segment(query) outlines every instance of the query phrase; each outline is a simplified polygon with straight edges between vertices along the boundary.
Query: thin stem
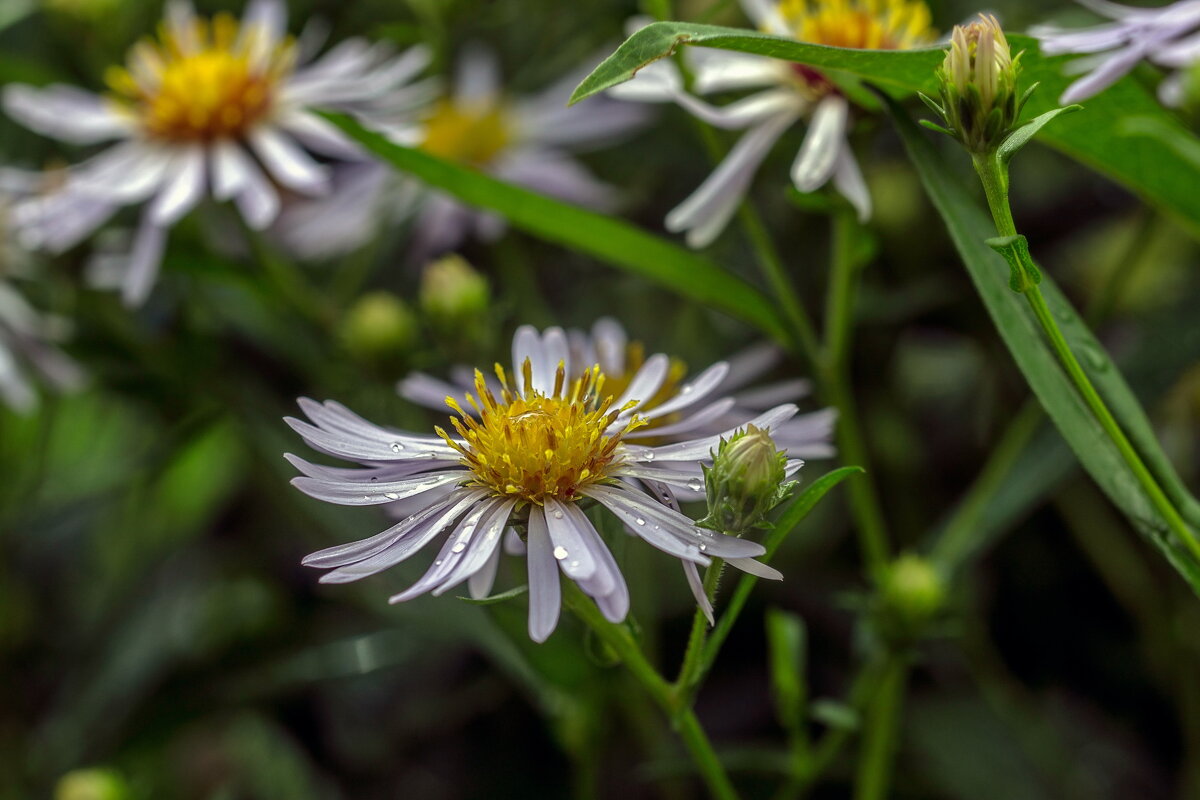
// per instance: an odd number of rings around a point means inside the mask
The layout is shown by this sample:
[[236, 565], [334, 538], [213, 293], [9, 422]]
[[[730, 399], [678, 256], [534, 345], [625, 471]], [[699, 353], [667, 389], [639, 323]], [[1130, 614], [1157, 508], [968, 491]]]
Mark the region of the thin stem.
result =
[[[819, 370], [827, 399], [838, 411], [837, 440], [843, 462], [867, 467], [869, 459], [852, 391], [849, 361], [853, 327], [853, 310], [860, 265], [854, 254], [854, 242], [861, 229], [849, 211], [836, 211], [832, 219], [830, 283], [828, 292], [825, 325], [825, 347]], [[889, 548], [885, 518], [870, 469], [859, 480], [850, 482], [850, 510], [855, 519], [862, 554], [872, 574], [877, 575], [887, 565]]]
[[735, 789], [693, 710], [689, 707], [679, 705], [677, 696], [672, 687], [647, 660], [628, 628], [608, 621], [590, 599], [571, 581], [566, 581], [564, 599], [584, 624], [609, 646], [634, 677], [674, 723], [698, 770], [713, 796], [719, 800], [738, 800]]
[[242, 221], [242, 229], [255, 258], [281, 295], [297, 310], [321, 328], [328, 329], [333, 326], [333, 310], [326, 300], [325, 296], [320, 293], [305, 280], [294, 265], [286, 263], [270, 246], [264, 239], [261, 233]]
[[[694, 613], [693, 623], [683, 660], [674, 688], [682, 702], [688, 703], [697, 689], [707, 666], [704, 657], [708, 626], [708, 619], [698, 607]], [[703, 582], [703, 590], [711, 605], [715, 596], [717, 587], [726, 562], [722, 559], [713, 558], [705, 574]]]
[[[1147, 468], [1102, 399], [1065, 339], [1038, 286], [1032, 283], [1023, 293], [1065, 370], [1088, 407], [1118, 451], [1151, 502], [1173, 533], [1195, 558], [1200, 559], [1200, 543]], [[974, 159], [998, 232], [1003, 236], [1017, 236], [1008, 198], [1008, 182], [1005, 169], [994, 157], [979, 156]]]
[[908, 661], [900, 656], [893, 654], [888, 656], [880, 687], [868, 712], [867, 726], [864, 732], [863, 748], [854, 793], [855, 800], [880, 800], [887, 797], [897, 743], [900, 715], [909, 669]]

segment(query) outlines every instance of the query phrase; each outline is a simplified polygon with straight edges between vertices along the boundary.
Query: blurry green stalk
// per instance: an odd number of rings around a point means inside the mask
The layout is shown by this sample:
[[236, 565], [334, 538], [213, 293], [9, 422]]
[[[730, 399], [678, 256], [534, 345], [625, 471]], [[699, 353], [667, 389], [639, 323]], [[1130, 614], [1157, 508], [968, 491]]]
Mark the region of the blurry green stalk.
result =
[[[1200, 543], [1143, 462], [1093, 385], [1062, 333], [1037, 283], [1036, 268], [1030, 260], [1024, 267], [1024, 276], [1020, 288], [1069, 377], [1085, 402], [1134, 475], [1149, 499], [1176, 537], [1191, 553], [1194, 558], [1200, 561]], [[998, 233], [1003, 237], [1018, 237], [1009, 201], [1007, 168], [995, 154], [978, 154], [973, 157], [974, 166], [981, 180]]]

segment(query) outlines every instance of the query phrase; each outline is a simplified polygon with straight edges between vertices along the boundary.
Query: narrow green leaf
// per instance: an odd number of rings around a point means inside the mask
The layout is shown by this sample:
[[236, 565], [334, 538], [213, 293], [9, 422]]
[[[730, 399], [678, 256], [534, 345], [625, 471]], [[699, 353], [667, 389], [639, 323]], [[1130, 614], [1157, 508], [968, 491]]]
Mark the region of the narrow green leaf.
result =
[[764, 542], [766, 550], [765, 558], [769, 558], [775, 551], [789, 533], [804, 519], [827, 493], [848, 477], [866, 472], [860, 466], [845, 466], [827, 473], [806, 487], [791, 503], [777, 520]]
[[459, 599], [471, 604], [483, 606], [501, 603], [527, 593], [528, 589], [528, 585], [521, 585], [507, 591], [497, 594], [482, 598], [474, 598], [467, 596], [459, 596]]
[[778, 341], [787, 342], [786, 328], [775, 307], [760, 290], [691, 251], [625, 223], [509, 184], [413, 148], [397, 145], [345, 115], [327, 114], [328, 119], [373, 154], [400, 171], [413, 176], [452, 195], [465, 203], [503, 215], [512, 225], [540, 238], [595, 257], [649, 279], [678, 293], [751, 324]]
[[[905, 111], [893, 101], [888, 101], [897, 127], [931, 200], [941, 215], [976, 288], [1003, 340], [1040, 402], [1085, 469], [1105, 493], [1164, 554], [1194, 589], [1200, 594], [1200, 567], [1169, 533], [1167, 523], [1161, 519], [1118, 452], [1064, 374], [1022, 296], [1011, 291], [1006, 280], [1008, 272], [1003, 260], [984, 242], [995, 234], [994, 226], [965, 187], [962, 177], [950, 172]], [[1068, 324], [1080, 344], [1078, 329], [1087, 327], [1067, 316], [1069, 307], [1047, 275], [1041, 285], [1060, 321]], [[1117, 372], [1097, 342], [1094, 356], [1085, 351], [1080, 356], [1105, 372]], [[1115, 381], [1110, 377], [1105, 387], [1111, 388]]]
[[[1133, 116], [1149, 120], [1175, 138], [1191, 136], [1179, 121], [1162, 108], [1152, 93], [1132, 77], [1126, 77], [1087, 102], [1082, 113], [1065, 116], [1054, 126], [1027, 131], [1075, 159], [1120, 182], [1172, 214], [1200, 236], [1200, 193], [1194, 190], [1200, 179], [1200, 168], [1176, 149], [1161, 147], [1161, 137], [1127, 136], [1114, 121]], [[686, 45], [733, 50], [798, 62], [830, 71], [830, 79], [839, 80], [838, 72], [869, 81], [896, 94], [935, 93], [935, 71], [945, 52], [940, 49], [878, 51], [844, 49], [815, 45], [744, 29], [675, 22], [656, 22], [636, 32], [578, 86], [570, 102], [576, 102], [632, 78], [638, 70]], [[1042, 56], [1035, 38], [1012, 33], [1008, 38], [1014, 50], [1021, 51], [1022, 84], [1041, 87], [1028, 99], [1028, 111], [1037, 119], [1056, 108], [1058, 98], [1074, 78], [1063, 71], [1071, 56]]]
[[876, 83], [906, 91], [933, 86], [935, 67], [943, 61], [944, 51], [936, 48], [901, 51], [854, 50], [806, 43], [749, 29], [678, 22], [655, 22], [637, 31], [587, 77], [575, 90], [570, 100], [573, 104], [630, 79], [642, 68], [673, 53], [682, 45], [701, 46], [757, 54], [829, 69], [841, 70], [870, 79]]
[[997, 151], [997, 155], [1002, 164], [1007, 164], [1019, 150], [1027, 144], [1047, 125], [1061, 115], [1081, 110], [1084, 106], [1076, 105], [1071, 105], [1050, 110], [1036, 117], [1015, 130], [1003, 141]]
[[807, 714], [807, 683], [804, 675], [807, 655], [807, 634], [803, 619], [797, 614], [770, 607], [765, 616], [766, 633], [769, 651], [769, 664], [777, 716], [782, 727], [793, 734], [802, 730]]

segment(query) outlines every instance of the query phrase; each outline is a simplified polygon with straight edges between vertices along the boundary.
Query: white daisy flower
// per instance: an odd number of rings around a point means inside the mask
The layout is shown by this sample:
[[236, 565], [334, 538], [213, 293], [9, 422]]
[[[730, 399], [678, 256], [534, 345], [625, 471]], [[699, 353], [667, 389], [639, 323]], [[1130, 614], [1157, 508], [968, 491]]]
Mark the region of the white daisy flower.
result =
[[[406, 123], [387, 132], [399, 143], [416, 146], [443, 159], [460, 163], [504, 181], [595, 210], [611, 210], [617, 202], [617, 190], [592, 176], [573, 154], [616, 142], [643, 124], [647, 113], [624, 103], [603, 102], [593, 107], [566, 107], [572, 90], [589, 70], [576, 71], [531, 97], [506, 97], [500, 82], [500, 69], [493, 53], [481, 48], [468, 48], [458, 61], [451, 91], [430, 107], [415, 126]], [[505, 222], [498, 215], [468, 207], [450, 196], [404, 175], [393, 175], [389, 167], [374, 161], [345, 169], [354, 173], [345, 178], [346, 192], [287, 205], [277, 230], [283, 242], [301, 257], [326, 257], [362, 244], [382, 226], [414, 216], [413, 259], [419, 262], [452, 250], [470, 236], [493, 241], [505, 231]], [[344, 236], [337, 220], [344, 216], [373, 221], [356, 236]], [[376, 122], [386, 128], [389, 120], [376, 117]], [[336, 240], [316, 234], [325, 229]], [[305, 239], [294, 234], [307, 231]]]
[[[781, 362], [782, 352], [772, 344], [757, 345], [715, 364], [689, 380], [685, 363], [662, 352], [647, 356], [643, 343], [631, 340], [621, 324], [611, 317], [596, 321], [590, 333], [574, 329], [566, 332], [573, 365], [582, 370], [585, 365], [598, 364], [606, 376], [606, 389], [621, 396], [630, 386], [641, 400], [637, 411], [645, 424], [626, 434], [627, 441], [656, 443], [671, 442], [720, 433], [742, 426], [758, 414], [779, 404], [797, 401], [811, 394], [812, 382], [802, 378], [747, 388]], [[835, 454], [831, 439], [837, 412], [832, 408], [797, 416], [771, 431], [776, 444], [794, 458], [828, 458]], [[449, 382], [416, 371], [398, 382], [398, 391], [406, 399], [435, 410], [444, 410], [446, 397], [453, 397], [461, 403], [474, 388], [475, 372], [465, 366], [451, 369]], [[528, 325], [517, 330], [513, 342], [514, 371], [527, 340], [538, 333]], [[678, 492], [684, 500], [700, 499], [702, 491]], [[572, 380], [582, 377], [582, 371], [568, 376]], [[499, 390], [494, 381], [488, 381], [489, 389]]]
[[208, 20], [196, 16], [188, 0], [171, 0], [158, 39], [144, 40], [131, 49], [126, 68], [113, 67], [105, 78], [110, 90], [104, 97], [60, 84], [41, 89], [20, 85], [6, 86], [3, 99], [7, 113], [35, 131], [74, 144], [118, 143], [91, 159], [70, 169], [58, 191], [23, 202], [14, 213], [24, 244], [59, 253], [91, 234], [122, 206], [146, 204], [120, 279], [124, 299], [132, 305], [144, 301], [154, 283], [169, 228], [208, 195], [219, 201], [233, 200], [250, 229], [262, 230], [272, 223], [279, 212], [281, 191], [313, 196], [329, 191], [329, 168], [313, 156], [336, 159], [361, 158], [358, 148], [313, 110], [319, 109], [352, 111], [401, 108], [428, 95], [428, 86], [405, 86], [427, 65], [428, 52], [416, 47], [395, 58], [385, 48], [347, 39], [320, 59], [312, 60], [313, 42], [288, 37], [283, 0], [254, 0], [240, 23], [225, 13]]
[[0, 195], [0, 401], [19, 412], [28, 412], [36, 406], [37, 395], [29, 375], [32, 371], [55, 389], [72, 390], [83, 384], [83, 371], [57, 347], [69, 332], [69, 325], [62, 318], [40, 314], [23, 296], [14, 278], [26, 277], [32, 269], [28, 253], [19, 247], [16, 239], [7, 228], [9, 203]]
[[1063, 93], [1060, 103], [1070, 104], [1092, 97], [1118, 81], [1144, 59], [1159, 66], [1175, 70], [1159, 87], [1159, 96], [1164, 104], [1177, 107], [1183, 100], [1186, 78], [1184, 70], [1200, 61], [1200, 0], [1185, 0], [1157, 8], [1131, 7], [1100, 0], [1077, 0], [1079, 4], [1113, 21], [1089, 28], [1071, 29], [1053, 25], [1036, 26], [1029, 32], [1040, 40], [1042, 52], [1048, 55], [1067, 54], [1095, 54], [1073, 62], [1068, 69], [1077, 73], [1086, 73]]
[[[709, 245], [723, 231], [746, 194], [756, 170], [783, 133], [801, 119], [808, 119], [808, 132], [789, 173], [794, 186], [801, 192], [814, 192], [830, 181], [855, 208], [863, 221], [871, 215], [871, 198], [847, 138], [852, 111], [848, 99], [817, 69], [764, 56], [689, 47], [694, 81], [691, 90], [699, 95], [748, 89], [762, 90], [723, 106], [714, 106], [685, 91], [675, 64], [662, 60], [640, 70], [633, 80], [608, 90], [613, 97], [636, 102], [675, 102], [698, 118], [719, 128], [748, 130], [707, 180], [689, 197], [665, 217], [668, 231], [686, 234], [686, 242], [695, 249]], [[816, 44], [863, 49], [906, 49], [933, 42], [929, 11], [923, 0], [740, 0], [746, 13], [762, 31]]]
[[[299, 401], [311, 423], [289, 418], [288, 423], [316, 450], [363, 465], [359, 470], [318, 466], [289, 454], [286, 458], [304, 474], [292, 483], [314, 498], [343, 505], [406, 504], [411, 513], [377, 536], [313, 553], [303, 563], [331, 570], [320, 580], [333, 583], [353, 581], [380, 572], [408, 558], [435, 539], [443, 539], [440, 551], [423, 578], [390, 600], [398, 603], [428, 592], [438, 596], [467, 581], [472, 597], [490, 595], [502, 549], [526, 556], [530, 602], [529, 633], [533, 640], [542, 642], [554, 631], [560, 612], [560, 570], [594, 600], [607, 619], [621, 622], [629, 611], [629, 591], [610, 550], [583, 510], [594, 503], [616, 516], [633, 535], [681, 561], [701, 607], [711, 614], [699, 584], [697, 568], [716, 556], [751, 574], [778, 580], [781, 574], [753, 559], [765, 551], [759, 543], [705, 530], [677, 510], [669, 487], [703, 487], [702, 469], [720, 440], [715, 436], [657, 446], [634, 444], [628, 436], [644, 424], [638, 403], [650, 382], [632, 384], [616, 396], [599, 364], [581, 370], [572, 366], [571, 348], [565, 331], [552, 328], [541, 334], [526, 326], [518, 336], [513, 359], [521, 368], [512, 376], [496, 364], [497, 392], [477, 372], [474, 393], [466, 398], [473, 414], [449, 396], [454, 434], [437, 427], [435, 437], [390, 430], [367, 422], [336, 402]], [[772, 431], [796, 414], [795, 405], [781, 405], [748, 422]], [[658, 407], [689, 402], [683, 391]], [[791, 460], [785, 472], [795, 474], [803, 462]]]

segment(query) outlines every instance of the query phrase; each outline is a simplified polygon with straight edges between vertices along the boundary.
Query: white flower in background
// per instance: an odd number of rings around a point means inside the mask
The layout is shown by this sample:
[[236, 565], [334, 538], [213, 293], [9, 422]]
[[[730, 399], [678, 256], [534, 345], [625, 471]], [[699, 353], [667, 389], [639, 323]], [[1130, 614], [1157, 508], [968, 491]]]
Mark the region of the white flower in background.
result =
[[[1065, 105], [1092, 97], [1115, 83], [1144, 59], [1167, 69], [1184, 70], [1200, 61], [1200, 0], [1185, 0], [1157, 8], [1130, 7], [1100, 0], [1077, 0], [1078, 4], [1114, 21], [1089, 28], [1071, 29], [1053, 25], [1036, 26], [1029, 32], [1040, 40], [1042, 52], [1048, 55], [1069, 54], [1095, 54], [1070, 64], [1070, 71], [1087, 74], [1068, 87], [1059, 101]], [[1177, 106], [1183, 101], [1186, 77], [1184, 71], [1176, 71], [1159, 86], [1159, 97], [1166, 105]]]
[[[681, 561], [694, 591], [698, 591], [698, 567], [716, 556], [749, 573], [778, 580], [780, 573], [752, 559], [765, 551], [760, 544], [703, 529], [673, 507], [670, 487], [703, 487], [702, 466], [719, 443], [717, 435], [660, 446], [636, 445], [628, 437], [656, 412], [638, 413], [640, 397], [660, 388], [652, 381], [634, 382], [615, 395], [599, 363], [582, 369], [574, 365], [567, 333], [554, 327], [541, 334], [527, 325], [518, 332], [514, 347], [515, 375], [496, 365], [496, 391], [477, 372], [474, 393], [465, 399], [472, 411], [448, 396], [454, 433], [436, 427], [437, 436], [424, 436], [377, 427], [334, 402], [299, 401], [313, 424], [289, 418], [288, 423], [316, 450], [364, 465], [359, 469], [322, 467], [288, 454], [287, 459], [305, 475], [292, 482], [311, 497], [342, 505], [405, 504], [410, 514], [373, 538], [325, 549], [304, 559], [306, 565], [333, 569], [320, 580], [337, 584], [367, 577], [407, 559], [436, 538], [444, 543], [425, 576], [390, 600], [397, 603], [430, 591], [437, 596], [466, 581], [474, 598], [491, 594], [501, 550], [526, 554], [530, 605], [529, 634], [536, 641], [544, 641], [556, 627], [560, 609], [560, 570], [594, 600], [607, 619], [620, 622], [629, 611], [629, 591], [610, 550], [581, 507], [594, 502], [619, 519], [630, 533]], [[795, 406], [781, 405], [749, 421], [757, 427], [773, 430], [796, 414]], [[656, 413], [687, 407], [693, 400], [681, 388], [676, 396], [660, 400]], [[802, 462], [790, 461], [785, 472], [795, 474]]]
[[[849, 101], [830, 80], [814, 68], [762, 56], [698, 48], [686, 49], [695, 79], [691, 88], [696, 95], [751, 89], [762, 90], [723, 106], [714, 106], [685, 91], [675, 64], [662, 60], [640, 70], [634, 80], [608, 90], [613, 97], [636, 102], [675, 102], [693, 115], [716, 127], [748, 130], [700, 188], [666, 216], [665, 227], [672, 232], [684, 232], [690, 247], [708, 246], [724, 229], [745, 196], [757, 169], [781, 135], [801, 119], [808, 120], [808, 132], [789, 173], [794, 186], [801, 192], [814, 192], [830, 181], [865, 221], [871, 214], [871, 198], [846, 136], [852, 116]], [[933, 42], [929, 9], [919, 0], [741, 0], [745, 12], [762, 31], [816, 44], [863, 49], [906, 49]]]
[[[620, 395], [630, 386], [642, 401], [637, 409], [646, 424], [626, 434], [628, 441], [671, 442], [727, 431], [744, 425], [756, 415], [778, 404], [798, 401], [811, 393], [811, 383], [804, 379], [793, 379], [753, 388], [746, 388], [778, 364], [783, 354], [773, 345], [760, 345], [749, 348], [689, 379], [685, 363], [662, 352], [647, 356], [643, 343], [631, 341], [620, 323], [609, 317], [595, 322], [590, 334], [579, 330], [567, 331], [572, 364], [581, 370], [587, 365], [598, 364], [606, 376], [606, 389]], [[793, 458], [830, 458], [834, 453], [831, 440], [836, 414], [832, 408], [798, 416], [776, 426], [770, 435]], [[451, 383], [417, 371], [399, 381], [398, 390], [405, 399], [436, 410], [444, 409], [447, 396], [464, 403], [466, 394], [474, 389], [475, 372], [465, 366], [451, 369]], [[523, 341], [532, 330], [527, 326], [518, 330], [513, 342], [515, 370]], [[678, 492], [682, 499], [699, 499], [701, 490]], [[573, 379], [583, 376], [581, 372], [567, 376]], [[494, 392], [497, 385], [488, 381]]]
[[329, 167], [314, 158], [360, 158], [358, 148], [313, 110], [394, 111], [418, 103], [430, 93], [425, 85], [406, 86], [426, 65], [429, 53], [417, 47], [399, 56], [359, 40], [346, 40], [317, 61], [312, 59], [315, 42], [288, 37], [283, 0], [255, 0], [241, 22], [222, 13], [209, 20], [197, 17], [187, 0], [171, 0], [158, 40], [144, 40], [131, 49], [126, 68], [113, 67], [105, 78], [110, 90], [104, 97], [61, 84], [41, 89], [16, 84], [4, 88], [4, 106], [10, 115], [37, 132], [74, 144], [119, 142], [88, 161], [68, 169], [57, 190], [23, 202], [14, 210], [14, 222], [26, 246], [60, 253], [88, 236], [123, 206], [146, 204], [131, 250], [118, 269], [124, 299], [133, 305], [146, 299], [158, 272], [168, 229], [206, 197], [234, 202], [249, 227], [260, 231], [276, 220], [283, 191], [315, 196], [330, 191]]
[[[508, 97], [502, 89], [499, 65], [491, 51], [469, 47], [458, 60], [451, 91], [427, 109], [415, 125], [406, 119], [388, 132], [394, 140], [549, 196], [599, 211], [614, 208], [618, 194], [613, 187], [596, 179], [572, 154], [615, 143], [643, 124], [648, 115], [643, 110], [610, 101], [568, 108], [567, 101], [573, 89], [589, 70], [579, 70], [529, 97]], [[382, 226], [413, 217], [412, 259], [419, 262], [454, 249], [470, 236], [493, 241], [506, 229], [502, 217], [466, 206], [450, 196], [376, 162], [338, 168], [348, 174], [341, 181], [345, 191], [336, 190], [328, 197], [288, 203], [276, 231], [285, 245], [303, 257], [328, 257], [362, 244]], [[354, 235], [346, 235], [342, 220], [371, 220]], [[375, 122], [386, 129], [391, 120], [375, 115]]]
[[33, 372], [54, 388], [64, 390], [77, 389], [83, 382], [83, 372], [71, 359], [59, 350], [57, 345], [69, 332], [69, 324], [61, 318], [41, 314], [28, 303], [19, 290], [16, 278], [28, 277], [32, 267], [27, 253], [19, 247], [7, 226], [10, 205], [0, 195], [0, 401], [19, 412], [26, 412], [35, 407], [38, 398], [28, 372]]

